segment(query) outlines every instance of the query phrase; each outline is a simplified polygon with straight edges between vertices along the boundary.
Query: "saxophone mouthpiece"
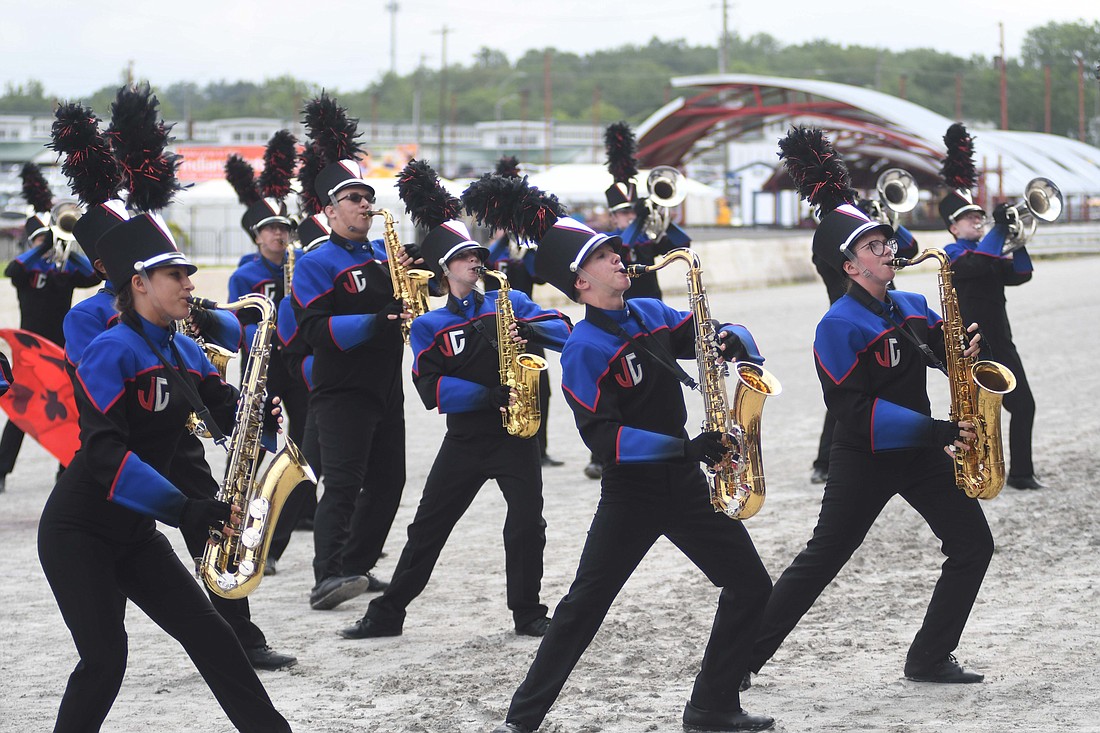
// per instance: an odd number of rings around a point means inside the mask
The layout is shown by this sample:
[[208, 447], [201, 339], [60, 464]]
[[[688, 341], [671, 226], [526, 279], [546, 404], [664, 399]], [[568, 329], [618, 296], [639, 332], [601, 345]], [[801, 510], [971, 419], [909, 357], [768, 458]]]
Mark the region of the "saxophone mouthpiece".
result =
[[205, 298], [197, 297], [189, 297], [188, 299], [190, 303], [208, 310], [214, 310], [219, 308], [219, 304], [216, 302]]
[[639, 277], [647, 272], [647, 265], [636, 264], [625, 267], [622, 271], [626, 273], [628, 277], [635, 278]]

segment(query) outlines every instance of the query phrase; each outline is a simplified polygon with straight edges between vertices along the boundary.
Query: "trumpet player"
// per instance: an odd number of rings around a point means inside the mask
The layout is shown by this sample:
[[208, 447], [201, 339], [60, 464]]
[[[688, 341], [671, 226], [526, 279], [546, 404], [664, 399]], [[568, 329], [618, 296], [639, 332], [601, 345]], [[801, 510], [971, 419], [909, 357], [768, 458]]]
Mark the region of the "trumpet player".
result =
[[[923, 622], [907, 653], [903, 674], [910, 680], [938, 683], [981, 683], [983, 675], [964, 668], [953, 656], [993, 553], [993, 539], [980, 505], [957, 488], [949, 450], [970, 450], [967, 441], [975, 438], [971, 423], [932, 419], [925, 374], [934, 365], [928, 352], [941, 361], [946, 357], [942, 321], [919, 294], [887, 289], [896, 272], [891, 265], [896, 249], [891, 226], [873, 221], [853, 205], [847, 169], [821, 131], [799, 128], [779, 143], [785, 162], [803, 198], [824, 213], [813, 238], [813, 254], [850, 279], [849, 289], [818, 322], [813, 349], [824, 401], [837, 422], [819, 518], [807, 545], [775, 582], [751, 656], [751, 671], [759, 672], [862, 543], [881, 511], [896, 493], [924, 517], [946, 556]], [[976, 354], [980, 338], [971, 324], [971, 337], [964, 354]], [[743, 690], [752, 682], [746, 674]]]
[[[42, 174], [36, 165], [27, 162], [22, 171], [24, 197], [35, 212], [26, 219], [24, 230], [29, 247], [8, 264], [5, 273], [16, 291], [20, 312], [20, 328], [37, 334], [62, 347], [66, 346], [62, 322], [71, 305], [74, 289], [94, 287], [99, 281], [86, 257], [79, 252], [72, 251], [64, 261], [60, 261], [55, 246], [55, 233], [50, 212], [53, 207], [52, 195]], [[0, 493], [4, 490], [7, 476], [14, 468], [24, 437], [23, 431], [10, 420], [5, 425], [0, 443]]]
[[1019, 353], [1013, 339], [1006, 307], [1005, 286], [1020, 286], [1032, 278], [1032, 263], [1025, 245], [1006, 255], [1001, 255], [1009, 233], [1009, 204], [999, 203], [992, 211], [993, 226], [986, 232], [987, 217], [984, 210], [973, 202], [969, 189], [977, 181], [972, 160], [973, 140], [962, 124], [954, 123], [943, 137], [949, 151], [943, 169], [945, 180], [952, 189], [940, 202], [939, 210], [948, 231], [955, 241], [943, 248], [952, 261], [953, 278], [962, 315], [966, 320], [981, 323], [984, 342], [983, 356], [997, 361], [1009, 369], [1016, 378], [1016, 389], [1003, 396], [1003, 406], [1011, 415], [1008, 433], [1009, 472], [1006, 480], [1007, 486], [1024, 490], [1045, 488], [1035, 475], [1032, 454], [1032, 436], [1036, 405]]
[[542, 475], [537, 439], [510, 435], [502, 425], [501, 413], [517, 400], [516, 390], [501, 384], [498, 355], [499, 299], [508, 297], [517, 325], [507, 336], [520, 344], [538, 343], [559, 352], [572, 325], [560, 311], [541, 308], [518, 289], [482, 291], [478, 286], [489, 250], [471, 238], [463, 222], [452, 219], [433, 228], [420, 244], [420, 254], [447, 292], [447, 304], [415, 319], [412, 325], [413, 381], [425, 406], [446, 415], [448, 429], [432, 467], [389, 587], [371, 602], [363, 618], [340, 634], [352, 639], [401, 635], [407, 607], [424, 589], [448, 537], [486, 481], [495, 479], [507, 505], [504, 538], [507, 602], [517, 635], [541, 637], [548, 627], [547, 608], [540, 600], [546, 525], [543, 518]]

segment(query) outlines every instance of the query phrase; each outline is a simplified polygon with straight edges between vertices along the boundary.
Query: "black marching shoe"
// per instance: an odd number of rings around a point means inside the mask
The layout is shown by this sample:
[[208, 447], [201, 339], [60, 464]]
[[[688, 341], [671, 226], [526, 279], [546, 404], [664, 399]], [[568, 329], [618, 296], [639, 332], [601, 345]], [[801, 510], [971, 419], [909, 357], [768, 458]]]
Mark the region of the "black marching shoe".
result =
[[514, 722], [506, 722], [493, 729], [492, 733], [534, 733], [535, 730], [522, 723]]
[[288, 668], [294, 666], [297, 662], [296, 657], [276, 652], [267, 645], [244, 650], [251, 665], [254, 669], [274, 671]]
[[827, 483], [828, 477], [828, 470], [817, 467], [814, 467], [812, 471], [810, 480], [811, 484], [822, 484]]
[[370, 582], [368, 576], [357, 575], [353, 576], [331, 577], [320, 581], [310, 593], [310, 607], [315, 610], [330, 610], [344, 602], [365, 593], [368, 589]]
[[1006, 481], [1007, 485], [1015, 489], [1024, 490], [1036, 490], [1045, 488], [1045, 485], [1040, 482], [1032, 475], [1028, 476], [1018, 477], [1009, 476]]
[[515, 631], [517, 635], [524, 636], [541, 637], [545, 635], [550, 623], [550, 619], [546, 617], [538, 618], [516, 627]]
[[944, 658], [925, 667], [918, 667], [907, 662], [904, 669], [904, 676], [909, 680], [922, 682], [963, 684], [970, 683], [981, 683], [984, 679], [984, 675], [966, 670], [958, 663], [954, 655], [949, 654]]
[[382, 580], [378, 578], [371, 573], [367, 571], [366, 576], [369, 582], [366, 591], [371, 593], [384, 591], [389, 587], [390, 583]]
[[683, 727], [685, 731], [693, 732], [757, 731], [771, 729], [774, 724], [774, 719], [767, 716], [751, 714], [742, 709], [735, 711], [709, 711], [696, 707], [689, 701], [686, 705], [683, 715]]
[[550, 455], [543, 453], [540, 458], [540, 463], [542, 467], [558, 467], [564, 465], [564, 462], [553, 458]]
[[343, 629], [338, 633], [342, 637], [348, 639], [361, 639], [370, 638], [393, 637], [402, 635], [402, 625], [384, 624], [374, 619], [365, 617], [355, 622], [353, 626]]
[[4, 492], [6, 488], [6, 474], [0, 476], [0, 493]]
[[278, 559], [272, 557], [268, 557], [264, 565], [263, 576], [272, 576], [277, 574]]
[[592, 461], [584, 467], [583, 473], [586, 477], [593, 480], [602, 478], [603, 466], [595, 461]]

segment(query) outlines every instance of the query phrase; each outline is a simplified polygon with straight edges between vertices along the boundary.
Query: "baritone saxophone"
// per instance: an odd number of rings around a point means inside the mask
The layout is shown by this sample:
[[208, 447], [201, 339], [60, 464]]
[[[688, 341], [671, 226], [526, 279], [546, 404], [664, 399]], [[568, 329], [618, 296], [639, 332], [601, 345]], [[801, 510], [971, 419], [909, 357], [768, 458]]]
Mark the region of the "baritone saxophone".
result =
[[257, 481], [256, 473], [263, 456], [261, 443], [266, 397], [267, 372], [272, 350], [276, 312], [272, 300], [260, 294], [247, 294], [237, 301], [225, 305], [199, 299], [199, 305], [209, 309], [238, 310], [251, 307], [261, 310], [261, 318], [253, 337], [242, 381], [234, 428], [227, 447], [228, 454], [224, 479], [216, 498], [243, 510], [244, 516], [236, 534], [224, 533], [220, 541], [208, 543], [199, 565], [199, 576], [213, 593], [228, 599], [242, 598], [254, 591], [262, 580], [269, 548], [283, 505], [293, 490], [303, 481], [316, 482], [314, 473], [298, 447], [288, 438]]
[[659, 256], [652, 265], [631, 265], [626, 272], [632, 277], [661, 269], [676, 260], [688, 264], [687, 284], [696, 337], [695, 347], [699, 377], [696, 387], [702, 394], [704, 406], [703, 432], [720, 432], [722, 441], [729, 449], [722, 461], [705, 469], [710, 485], [711, 502], [716, 512], [737, 520], [747, 519], [759, 512], [765, 500], [766, 487], [761, 454], [761, 415], [765, 400], [780, 393], [782, 389], [780, 381], [762, 367], [751, 362], [737, 362], [733, 364], [736, 382], [732, 403], [728, 397], [726, 379], [729, 373], [729, 362], [720, 361], [717, 346], [717, 324], [711, 317], [707, 295], [701, 279], [702, 270], [699, 255], [689, 248], [679, 248]]
[[959, 310], [957, 295], [953, 285], [950, 257], [942, 250], [929, 248], [911, 259], [895, 258], [890, 265], [898, 269], [916, 264], [928, 259], [935, 259], [939, 266], [939, 281], [945, 348], [945, 362], [951, 400], [949, 420], [953, 422], [970, 421], [977, 436], [971, 441], [969, 451], [956, 450], [952, 455], [957, 486], [970, 498], [991, 499], [999, 494], [1005, 484], [1005, 469], [1001, 429], [1001, 411], [1003, 395], [1015, 390], [1016, 379], [1011, 370], [1000, 363], [964, 356], [968, 343], [967, 332]]
[[515, 391], [517, 398], [502, 415], [502, 424], [508, 434], [523, 438], [530, 438], [537, 434], [541, 421], [539, 398], [539, 380], [542, 372], [548, 368], [546, 360], [536, 355], [526, 353], [523, 346], [513, 341], [512, 328], [516, 321], [509, 293], [511, 288], [507, 277], [503, 272], [480, 267], [482, 274], [494, 277], [499, 283], [497, 294], [497, 332], [500, 380], [501, 385], [508, 387]]

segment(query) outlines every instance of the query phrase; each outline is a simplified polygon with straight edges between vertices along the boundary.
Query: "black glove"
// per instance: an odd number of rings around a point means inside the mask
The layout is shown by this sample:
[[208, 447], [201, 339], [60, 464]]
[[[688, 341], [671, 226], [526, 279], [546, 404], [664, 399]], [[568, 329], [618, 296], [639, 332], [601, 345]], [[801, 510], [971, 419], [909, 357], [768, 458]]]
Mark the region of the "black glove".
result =
[[404, 244], [404, 249], [408, 257], [415, 262], [422, 257], [421, 249], [419, 245], [415, 243]]
[[722, 433], [715, 431], [708, 431], [684, 442], [684, 456], [690, 460], [704, 463], [708, 466], [713, 466], [720, 461], [730, 448], [721, 441]]
[[490, 389], [489, 396], [489, 401], [492, 407], [498, 409], [509, 405], [511, 397], [511, 388], [504, 385], [500, 385]]
[[197, 534], [209, 533], [212, 538], [220, 541], [222, 527], [230, 520], [232, 507], [228, 503], [216, 500], [198, 499], [186, 499], [179, 521], [180, 529], [186, 534], [193, 532]]
[[521, 322], [517, 322], [517, 334], [519, 338], [528, 341], [534, 340], [536, 334], [534, 328], [528, 323], [520, 321]]
[[403, 302], [395, 299], [386, 304], [383, 308], [378, 311], [376, 315], [384, 322], [389, 322], [389, 315], [395, 315], [399, 316], [405, 310]]
[[190, 316], [191, 321], [198, 332], [204, 334], [215, 325], [215, 317], [209, 310], [197, 305], [192, 305]]
[[992, 217], [995, 225], [1001, 225], [1006, 226], [1008, 223], [1008, 211], [1010, 207], [1008, 203], [1001, 203], [993, 208]]
[[749, 356], [748, 352], [740, 338], [734, 333], [727, 331], [720, 331], [717, 335], [717, 348], [722, 357], [728, 362], [742, 361], [747, 360]]
[[639, 199], [631, 205], [635, 213], [637, 222], [639, 228], [643, 227], [649, 215], [650, 211], [646, 199]]
[[946, 420], [933, 420], [933, 424], [931, 430], [930, 442], [932, 446], [937, 447], [953, 446], [955, 441], [966, 442], [961, 435], [962, 430], [957, 423]]

